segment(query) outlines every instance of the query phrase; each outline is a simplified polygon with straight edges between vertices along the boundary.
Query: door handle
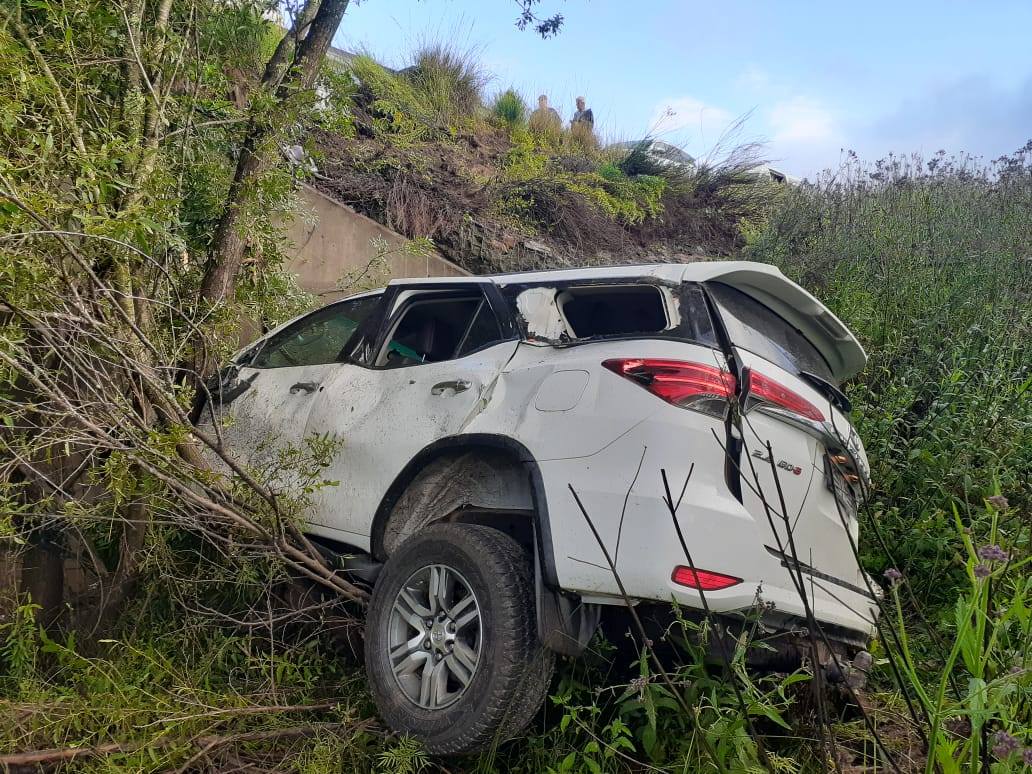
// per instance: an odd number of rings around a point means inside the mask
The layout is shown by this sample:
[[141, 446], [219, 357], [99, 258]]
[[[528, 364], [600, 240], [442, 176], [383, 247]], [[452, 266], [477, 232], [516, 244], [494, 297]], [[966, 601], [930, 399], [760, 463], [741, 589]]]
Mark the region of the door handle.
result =
[[297, 394], [300, 390], [310, 394], [318, 388], [319, 384], [315, 382], [298, 382], [290, 387], [290, 394]]
[[457, 380], [445, 381], [438, 383], [431, 388], [431, 393], [436, 396], [441, 395], [447, 390], [452, 390], [456, 393], [460, 393], [469, 389], [473, 385], [468, 379], [455, 379]]

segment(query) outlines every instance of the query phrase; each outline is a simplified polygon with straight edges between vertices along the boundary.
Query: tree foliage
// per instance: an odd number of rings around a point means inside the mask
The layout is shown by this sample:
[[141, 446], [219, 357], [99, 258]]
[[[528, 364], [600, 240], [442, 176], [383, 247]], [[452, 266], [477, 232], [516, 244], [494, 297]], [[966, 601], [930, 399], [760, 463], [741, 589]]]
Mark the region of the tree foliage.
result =
[[[286, 561], [346, 598], [361, 600], [365, 593], [338, 579], [296, 528], [296, 493], [276, 493], [225, 457], [220, 440], [192, 428], [188, 415], [195, 383], [226, 355], [241, 320], [277, 321], [305, 301], [281, 271], [280, 236], [273, 217], [293, 208], [293, 180], [277, 157], [314, 99], [312, 83], [347, 0], [312, 0], [299, 11], [294, 28], [286, 34], [268, 20], [268, 3], [203, 0], [123, 3], [78, 0], [64, 3], [25, 2], [0, 10], [0, 115], [5, 128], [0, 144], [0, 411], [3, 417], [0, 495], [10, 514], [5, 520], [4, 560], [24, 562], [27, 588], [48, 597], [44, 616], [85, 617], [104, 625], [131, 595], [161, 526], [174, 525], [200, 539], [199, 545], [242, 541], [250, 553]], [[70, 609], [61, 603], [61, 556], [69, 551], [85, 557], [89, 593]]]

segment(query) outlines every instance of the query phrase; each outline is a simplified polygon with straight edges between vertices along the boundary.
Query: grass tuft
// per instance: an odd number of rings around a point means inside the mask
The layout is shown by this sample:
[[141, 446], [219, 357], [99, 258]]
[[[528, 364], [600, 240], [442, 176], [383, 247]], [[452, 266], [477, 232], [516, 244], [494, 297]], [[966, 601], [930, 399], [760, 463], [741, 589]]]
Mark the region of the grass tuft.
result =
[[495, 119], [504, 126], [510, 129], [526, 126], [529, 113], [528, 107], [520, 94], [510, 87], [505, 91], [497, 95], [491, 107], [491, 112]]
[[416, 52], [414, 65], [402, 71], [403, 76], [410, 82], [420, 103], [437, 126], [471, 126], [483, 108], [483, 91], [490, 79], [481, 65], [477, 50], [463, 50], [448, 44], [439, 42], [426, 45]]

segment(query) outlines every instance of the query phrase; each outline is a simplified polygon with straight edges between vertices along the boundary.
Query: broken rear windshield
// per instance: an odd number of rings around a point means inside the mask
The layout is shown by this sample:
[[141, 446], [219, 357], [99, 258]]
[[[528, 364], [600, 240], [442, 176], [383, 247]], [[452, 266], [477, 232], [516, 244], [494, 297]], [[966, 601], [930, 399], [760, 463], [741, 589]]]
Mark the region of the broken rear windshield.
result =
[[761, 357], [795, 374], [806, 372], [813, 374], [837, 386], [838, 384], [827, 362], [817, 349], [802, 333], [773, 311], [746, 294], [728, 285], [715, 282], [708, 285], [709, 290], [721, 312], [722, 317], [732, 343]]

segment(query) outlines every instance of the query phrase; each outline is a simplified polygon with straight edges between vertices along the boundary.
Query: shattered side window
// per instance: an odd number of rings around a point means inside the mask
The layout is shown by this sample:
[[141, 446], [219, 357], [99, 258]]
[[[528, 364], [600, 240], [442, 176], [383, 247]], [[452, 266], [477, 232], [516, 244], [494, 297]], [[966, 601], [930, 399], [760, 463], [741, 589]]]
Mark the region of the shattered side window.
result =
[[656, 333], [671, 327], [665, 307], [663, 293], [658, 287], [648, 285], [570, 287], [560, 293], [557, 299], [573, 337], [578, 338]]
[[621, 338], [665, 338], [688, 341], [719, 349], [711, 314], [702, 289], [695, 283], [672, 285], [638, 281], [624, 284], [566, 284], [559, 286], [533, 286], [513, 289], [510, 294], [528, 339], [558, 343], [604, 337]]

